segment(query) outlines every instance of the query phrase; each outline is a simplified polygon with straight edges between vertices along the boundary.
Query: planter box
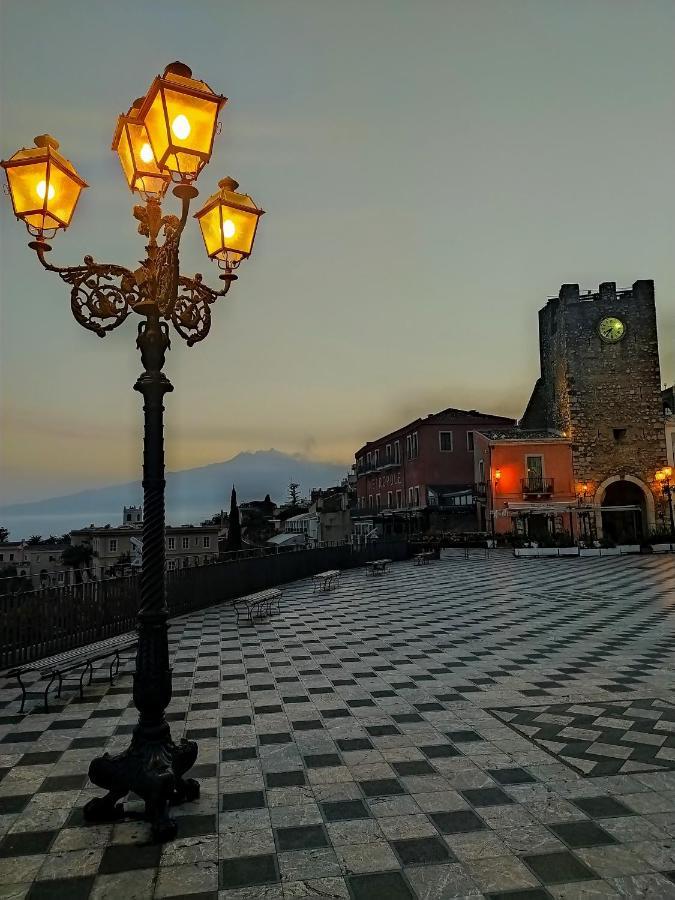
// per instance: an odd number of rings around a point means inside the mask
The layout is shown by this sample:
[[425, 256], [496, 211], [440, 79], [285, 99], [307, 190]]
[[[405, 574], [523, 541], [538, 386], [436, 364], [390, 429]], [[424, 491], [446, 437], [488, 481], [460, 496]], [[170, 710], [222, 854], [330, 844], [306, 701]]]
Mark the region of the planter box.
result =
[[601, 556], [620, 556], [622, 551], [620, 547], [615, 547], [613, 548], [601, 548], [600, 553]]
[[640, 544], [632, 544], [630, 545], [619, 545], [617, 548], [620, 554], [640, 554]]
[[652, 549], [653, 553], [663, 553], [672, 552], [674, 545], [669, 543], [661, 543], [657, 544], [652, 544]]
[[558, 548], [552, 547], [545, 547], [543, 548], [538, 548], [537, 553], [539, 557], [558, 557]]
[[576, 547], [561, 547], [558, 551], [559, 556], [579, 556], [579, 549]]
[[[579, 548], [579, 555], [583, 557], [599, 557], [601, 554], [601, 550], [598, 548]], [[602, 551], [604, 553], [608, 551]]]
[[533, 557], [538, 556], [539, 548], [514, 548], [514, 555], [517, 557]]

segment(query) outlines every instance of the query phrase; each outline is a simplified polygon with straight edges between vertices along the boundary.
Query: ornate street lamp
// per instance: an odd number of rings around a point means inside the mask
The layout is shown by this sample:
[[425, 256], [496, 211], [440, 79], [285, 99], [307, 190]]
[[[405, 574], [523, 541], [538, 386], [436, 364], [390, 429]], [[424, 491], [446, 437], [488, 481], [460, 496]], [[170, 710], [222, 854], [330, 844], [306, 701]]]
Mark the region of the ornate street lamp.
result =
[[673, 493], [675, 487], [671, 482], [671, 478], [673, 470], [671, 466], [666, 466], [655, 473], [655, 479], [661, 488], [663, 496], [667, 497], [670, 519], [671, 538], [675, 536], [675, 515], [673, 505]]
[[[208, 335], [213, 301], [227, 293], [236, 276], [231, 269], [251, 253], [258, 218], [262, 213], [247, 196], [234, 194], [236, 183], [228, 179], [199, 215], [206, 218], [212, 208], [224, 209], [234, 227], [221, 228], [224, 237], [217, 249], [207, 239], [207, 250], [223, 269], [221, 290], [207, 288], [199, 274], [191, 278], [179, 273], [178, 246], [188, 218], [190, 202], [198, 194], [193, 182], [211, 156], [219, 112], [226, 100], [195, 79], [187, 66], [174, 62], [153, 83], [147, 95], [119, 118], [113, 141], [129, 186], [146, 201], [132, 210], [147, 241], [145, 258], [135, 270], [85, 257], [82, 265], [61, 268], [46, 261], [51, 248], [45, 237], [69, 226], [81, 189], [87, 186], [70, 163], [58, 153], [58, 143], [47, 134], [35, 139], [36, 148], [21, 150], [1, 165], [5, 169], [15, 215], [24, 222], [33, 238], [29, 244], [46, 270], [54, 272], [71, 287], [71, 309], [78, 323], [102, 337], [122, 323], [133, 312], [140, 315], [137, 342], [144, 370], [133, 387], [144, 397], [144, 447], [143, 480], [144, 498], [143, 551], [138, 620], [139, 639], [132, 697], [140, 715], [129, 747], [116, 757], [106, 754], [92, 761], [89, 770], [90, 781], [109, 792], [105, 797], [90, 799], [83, 811], [88, 822], [114, 821], [124, 813], [119, 801], [132, 790], [145, 801], [145, 813], [157, 840], [174, 838], [178, 829], [169, 814], [170, 804], [199, 797], [199, 784], [185, 776], [197, 757], [197, 743], [185, 740], [174, 743], [165, 714], [172, 692], [168, 650], [165, 557], [163, 397], [174, 389], [162, 370], [170, 343], [168, 321], [190, 346]], [[160, 203], [170, 181], [177, 182], [172, 192], [181, 202], [181, 216], [163, 215]]]

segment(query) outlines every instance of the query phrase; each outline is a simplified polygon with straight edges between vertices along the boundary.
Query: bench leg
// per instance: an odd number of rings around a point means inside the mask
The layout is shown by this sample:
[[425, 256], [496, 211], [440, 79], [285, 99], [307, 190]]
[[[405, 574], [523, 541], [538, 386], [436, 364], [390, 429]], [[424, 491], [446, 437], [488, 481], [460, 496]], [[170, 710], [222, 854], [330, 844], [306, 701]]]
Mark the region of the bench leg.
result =
[[[83, 685], [84, 678], [86, 677], [88, 670], [91, 669], [91, 673], [93, 676], [93, 668], [91, 662], [87, 662], [83, 670], [79, 680], [79, 686], [80, 700], [83, 701], [84, 700]], [[89, 683], [91, 683], [91, 676], [90, 674], [90, 679]]]
[[91, 685], [93, 678], [94, 668], [93, 670], [93, 665], [90, 661], [89, 666], [89, 671], [90, 671], [88, 684]]
[[63, 680], [63, 676], [59, 671], [58, 675], [58, 679], [59, 683], [57, 693], [57, 698], [61, 699], [61, 695]]
[[[46, 713], [49, 712], [48, 701], [48, 692], [57, 676], [56, 672], [52, 676], [45, 690], [44, 695], [44, 709]], [[59, 673], [59, 683], [61, 683], [61, 677]], [[57, 695], [60, 696], [60, 693]]]
[[19, 712], [23, 714], [26, 697], [26, 688], [21, 678], [21, 674], [19, 671], [16, 676], [19, 684], [21, 688], [22, 694], [21, 703]]

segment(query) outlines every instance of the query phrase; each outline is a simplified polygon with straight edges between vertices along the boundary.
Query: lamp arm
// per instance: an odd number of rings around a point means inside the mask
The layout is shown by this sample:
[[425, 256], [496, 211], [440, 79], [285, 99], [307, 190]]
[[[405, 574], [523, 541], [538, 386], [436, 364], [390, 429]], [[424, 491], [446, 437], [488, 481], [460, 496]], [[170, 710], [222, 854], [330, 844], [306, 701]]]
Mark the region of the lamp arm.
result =
[[192, 278], [185, 276], [179, 276], [178, 283], [177, 298], [171, 310], [171, 319], [176, 330], [186, 341], [189, 347], [205, 338], [209, 331], [211, 322], [210, 304], [214, 303], [218, 298], [226, 295], [237, 276], [228, 270], [222, 277], [225, 286], [220, 290], [216, 291], [203, 283], [201, 274], [197, 274]]
[[33, 241], [28, 245], [35, 251], [39, 261], [45, 270], [55, 272], [65, 282], [71, 285], [71, 310], [79, 324], [102, 337], [122, 323], [143, 296], [132, 272], [126, 268], [116, 264], [95, 262], [92, 256], [85, 256], [82, 265], [64, 267], [53, 265], [46, 260], [46, 253], [52, 249], [45, 241]]

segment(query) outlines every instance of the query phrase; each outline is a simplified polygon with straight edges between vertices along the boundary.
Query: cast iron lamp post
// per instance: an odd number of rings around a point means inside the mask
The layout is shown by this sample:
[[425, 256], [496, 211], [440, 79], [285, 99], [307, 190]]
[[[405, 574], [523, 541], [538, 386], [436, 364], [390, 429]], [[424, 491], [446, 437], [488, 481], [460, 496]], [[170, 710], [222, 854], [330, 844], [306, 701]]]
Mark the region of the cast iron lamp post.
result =
[[655, 478], [657, 482], [661, 487], [663, 495], [667, 497], [669, 510], [671, 536], [675, 538], [675, 517], [673, 505], [673, 493], [675, 486], [671, 482], [672, 471], [672, 466], [666, 466], [657, 472]]
[[[193, 77], [189, 67], [175, 62], [153, 81], [148, 93], [119, 118], [113, 141], [130, 188], [140, 194], [145, 204], [133, 207], [139, 233], [147, 238], [146, 257], [135, 270], [85, 257], [82, 265], [63, 267], [49, 264], [47, 238], [68, 227], [85, 182], [58, 150], [58, 143], [47, 134], [35, 139], [35, 148], [21, 150], [0, 164], [5, 168], [15, 215], [24, 222], [33, 238], [29, 243], [43, 267], [71, 285], [71, 309], [78, 323], [102, 337], [122, 323], [132, 311], [143, 317], [138, 326], [137, 342], [144, 370], [133, 386], [144, 398], [144, 445], [143, 478], [144, 500], [143, 551], [138, 620], [139, 637], [132, 697], [140, 715], [129, 747], [117, 756], [104, 755], [92, 761], [89, 770], [90, 781], [109, 792], [88, 802], [83, 811], [88, 822], [112, 821], [123, 815], [121, 801], [131, 790], [145, 800], [145, 813], [157, 840], [171, 839], [178, 831], [168, 806], [200, 796], [197, 781], [183, 777], [197, 759], [197, 743], [185, 740], [174, 742], [164, 713], [172, 694], [167, 633], [167, 610], [165, 584], [165, 549], [163, 399], [174, 388], [162, 370], [170, 344], [168, 321], [190, 346], [206, 337], [210, 326], [210, 304], [227, 293], [236, 276], [233, 271], [251, 252], [261, 211], [247, 195], [237, 193], [237, 182], [225, 178], [197, 216], [209, 257], [216, 260], [222, 269], [220, 291], [205, 286], [199, 273], [191, 278], [179, 273], [178, 249], [191, 202], [198, 194], [193, 182], [211, 157], [218, 113], [227, 100]], [[162, 214], [161, 201], [170, 183], [181, 205], [181, 217]]]

